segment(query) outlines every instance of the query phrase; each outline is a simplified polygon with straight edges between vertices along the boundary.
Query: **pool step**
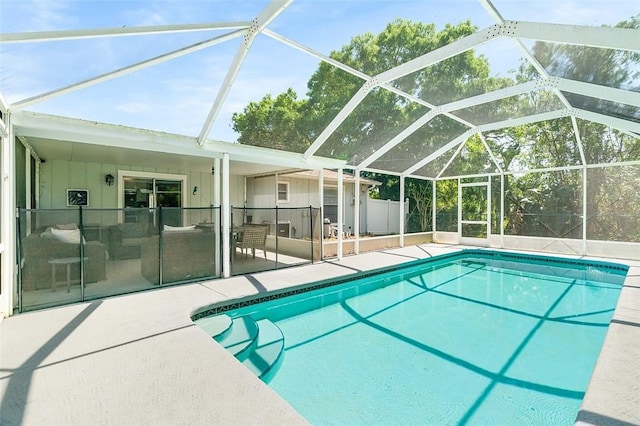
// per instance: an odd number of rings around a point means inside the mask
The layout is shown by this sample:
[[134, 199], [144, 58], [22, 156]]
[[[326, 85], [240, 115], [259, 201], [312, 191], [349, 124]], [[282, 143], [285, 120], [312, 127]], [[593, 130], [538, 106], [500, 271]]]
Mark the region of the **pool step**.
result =
[[279, 327], [268, 319], [262, 319], [257, 322], [259, 331], [256, 345], [243, 362], [244, 365], [257, 376], [266, 382], [276, 373], [284, 357], [284, 337]]
[[208, 335], [214, 338], [218, 337], [222, 337], [229, 333], [232, 325], [232, 319], [226, 314], [207, 317], [195, 321], [196, 325], [203, 329]]
[[232, 320], [229, 332], [213, 338], [233, 355], [237, 358], [242, 361], [250, 354], [257, 342], [259, 332], [258, 325], [251, 317], [239, 317]]
[[268, 319], [255, 320], [248, 316], [232, 318], [224, 314], [195, 320], [195, 323], [210, 335], [217, 342], [233, 355], [258, 377], [267, 383], [276, 372], [281, 364], [284, 357], [284, 337], [279, 327]]

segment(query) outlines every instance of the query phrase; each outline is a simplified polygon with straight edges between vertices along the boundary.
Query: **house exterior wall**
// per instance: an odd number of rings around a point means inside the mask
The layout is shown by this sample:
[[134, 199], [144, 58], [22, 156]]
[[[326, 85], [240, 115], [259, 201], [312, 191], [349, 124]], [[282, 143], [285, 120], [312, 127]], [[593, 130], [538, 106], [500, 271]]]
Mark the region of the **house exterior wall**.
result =
[[[44, 209], [62, 209], [67, 208], [66, 199], [66, 189], [87, 189], [89, 193], [89, 208], [115, 208], [118, 204], [118, 196], [117, 183], [111, 186], [106, 185], [105, 177], [108, 173], [117, 176], [118, 170], [183, 175], [187, 176], [187, 188], [185, 196], [185, 207], [207, 207], [211, 205], [213, 198], [213, 180], [210, 172], [192, 171], [180, 169], [157, 168], [128, 165], [93, 162], [85, 162], [61, 160], [50, 160], [40, 165], [40, 176], [39, 183], [40, 187], [39, 208]], [[244, 177], [231, 175], [230, 180], [230, 204], [235, 205], [243, 205]], [[199, 187], [196, 194], [192, 194], [195, 186]]]
[[[278, 202], [278, 207], [307, 207], [309, 206], [318, 207], [318, 185], [317, 181], [306, 179], [299, 179], [288, 177], [278, 177], [277, 182], [289, 182], [289, 202]], [[260, 208], [273, 208], [276, 204], [276, 176], [267, 176], [269, 177], [247, 178], [247, 207]]]
[[18, 141], [15, 145], [15, 162], [16, 184], [16, 207], [26, 208], [27, 204], [27, 194], [26, 189], [27, 185], [26, 168], [26, 155], [27, 155], [25, 146]]
[[275, 177], [264, 177], [262, 178], [247, 178], [247, 207], [252, 208], [273, 208], [275, 205]]
[[[289, 182], [290, 197], [288, 202], [279, 202], [277, 207], [318, 207], [318, 181], [311, 179], [298, 178], [290, 176], [279, 176], [277, 182]], [[276, 176], [267, 176], [265, 177], [247, 178], [247, 207], [254, 208], [274, 208], [276, 204]], [[345, 182], [343, 196], [343, 217], [345, 230], [354, 229], [355, 205], [354, 182]], [[366, 185], [361, 185], [360, 202], [360, 233], [367, 233], [367, 205], [365, 201], [368, 196]], [[325, 187], [336, 187], [336, 182], [326, 182]]]
[[[277, 206], [284, 209], [291, 208], [301, 208], [297, 210], [284, 210], [279, 213], [278, 222], [290, 224], [288, 231], [290, 238], [307, 238], [311, 236], [310, 216], [307, 209], [300, 209], [308, 206], [319, 207], [317, 181], [306, 179], [300, 179], [284, 177], [278, 177], [277, 182], [289, 182], [289, 200], [277, 202]], [[276, 206], [276, 176], [271, 176], [255, 178], [247, 178], [247, 208], [268, 209], [263, 211], [257, 210], [250, 213], [254, 223], [260, 223], [267, 222], [275, 225], [275, 213], [272, 209]], [[271, 234], [275, 234], [275, 226], [269, 229]]]
[[[245, 179], [244, 176], [238, 175], [229, 175], [229, 198], [231, 206], [243, 206], [245, 201], [244, 186]], [[211, 197], [213, 197], [213, 192], [211, 192]], [[210, 190], [213, 191], [213, 189]]]

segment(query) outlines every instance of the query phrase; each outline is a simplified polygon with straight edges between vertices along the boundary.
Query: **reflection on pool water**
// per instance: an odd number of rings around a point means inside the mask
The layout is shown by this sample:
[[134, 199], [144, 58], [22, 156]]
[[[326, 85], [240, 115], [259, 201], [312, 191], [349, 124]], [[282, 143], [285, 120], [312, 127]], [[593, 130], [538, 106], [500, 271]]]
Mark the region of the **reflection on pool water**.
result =
[[573, 424], [611, 319], [627, 269], [616, 264], [473, 250], [424, 261], [410, 262], [407, 266], [329, 287], [242, 308], [196, 321], [232, 352], [313, 424], [546, 424]]

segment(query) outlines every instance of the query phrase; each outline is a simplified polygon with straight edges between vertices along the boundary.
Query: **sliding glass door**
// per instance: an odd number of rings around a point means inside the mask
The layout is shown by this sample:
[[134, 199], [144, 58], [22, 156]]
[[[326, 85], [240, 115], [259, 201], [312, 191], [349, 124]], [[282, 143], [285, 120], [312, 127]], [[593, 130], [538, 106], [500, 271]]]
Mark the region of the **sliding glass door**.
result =
[[158, 207], [169, 208], [163, 211], [163, 224], [174, 226], [182, 226], [182, 218], [181, 207], [183, 207], [185, 179], [181, 177], [174, 179], [165, 177], [137, 176], [133, 174], [122, 176], [123, 190], [122, 206], [124, 207], [124, 222], [134, 222], [153, 221], [153, 214], [148, 210], [141, 209], [154, 209]]

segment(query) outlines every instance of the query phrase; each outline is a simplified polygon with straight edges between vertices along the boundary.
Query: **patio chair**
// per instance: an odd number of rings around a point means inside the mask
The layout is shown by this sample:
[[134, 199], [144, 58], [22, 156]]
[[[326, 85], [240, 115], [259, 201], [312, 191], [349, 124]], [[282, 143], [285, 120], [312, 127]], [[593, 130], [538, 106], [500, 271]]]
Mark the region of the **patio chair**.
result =
[[255, 250], [259, 249], [263, 250], [265, 261], [267, 260], [266, 253], [266, 239], [268, 230], [268, 226], [255, 225], [251, 226], [243, 226], [242, 236], [237, 247], [239, 247], [244, 258], [246, 260], [249, 250], [251, 250], [253, 258], [255, 258]]

